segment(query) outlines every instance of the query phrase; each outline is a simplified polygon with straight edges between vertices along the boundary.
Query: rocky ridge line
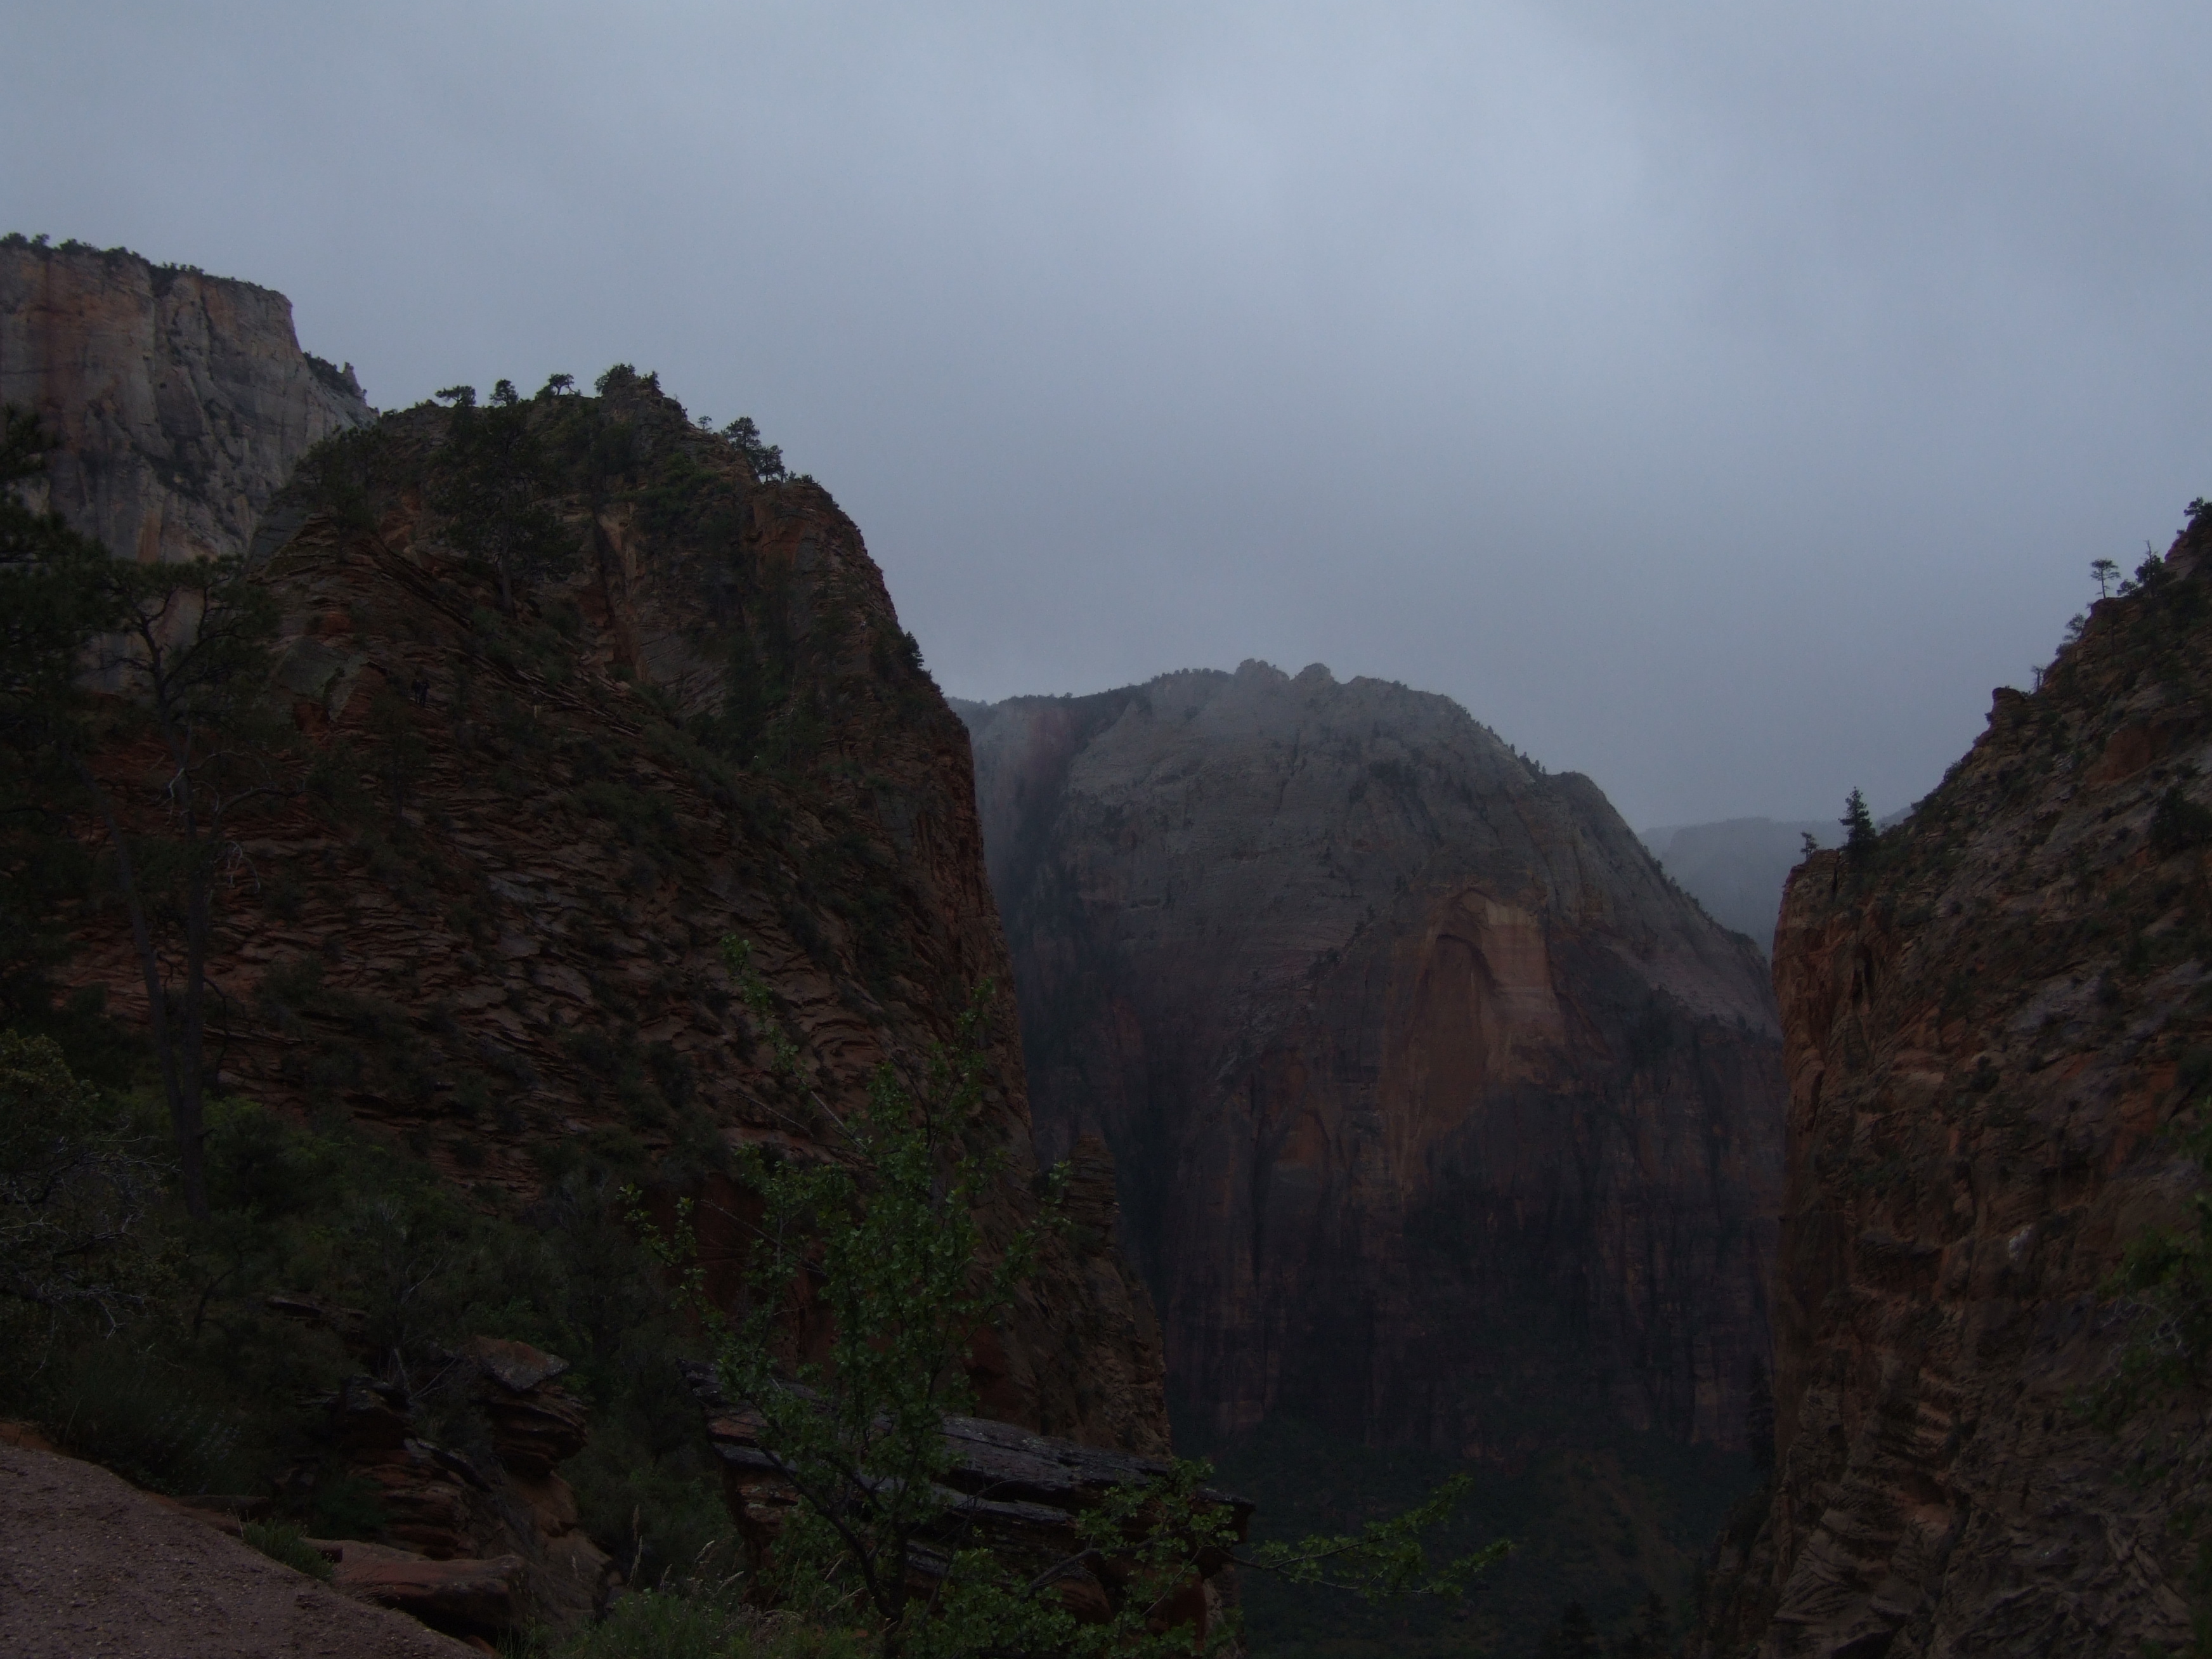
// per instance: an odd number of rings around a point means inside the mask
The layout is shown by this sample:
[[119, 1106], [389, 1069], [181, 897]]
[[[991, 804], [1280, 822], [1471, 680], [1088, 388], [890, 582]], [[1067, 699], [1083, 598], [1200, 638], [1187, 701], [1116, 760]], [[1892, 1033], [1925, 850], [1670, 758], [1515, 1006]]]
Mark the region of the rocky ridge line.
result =
[[1984, 734], [1863, 869], [1834, 852], [1803, 862], [1788, 886], [1776, 957], [1790, 1088], [1787, 1177], [1777, 1286], [1778, 1482], [1765, 1510], [1747, 1512], [1723, 1542], [1698, 1654], [1800, 1656], [2106, 1655], [2189, 1639], [2193, 1548], [2177, 1520], [2201, 1494], [2207, 1443], [2203, 1399], [2159, 1389], [2113, 1429], [2087, 1409], [2144, 1327], [2115, 1300], [2108, 1281], [2131, 1239], [2182, 1221], [2200, 1176], [2179, 1139], [2212, 1078], [2212, 521], [2200, 517], [2130, 594], [2100, 601], [2030, 695], [1999, 688]]

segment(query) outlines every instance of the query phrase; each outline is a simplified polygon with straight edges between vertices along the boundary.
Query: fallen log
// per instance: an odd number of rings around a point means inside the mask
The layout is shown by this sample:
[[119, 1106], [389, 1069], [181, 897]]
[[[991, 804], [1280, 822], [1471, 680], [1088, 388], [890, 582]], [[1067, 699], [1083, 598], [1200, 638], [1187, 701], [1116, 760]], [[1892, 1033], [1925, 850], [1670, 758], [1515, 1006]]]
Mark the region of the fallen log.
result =
[[[909, 1550], [907, 1569], [915, 1589], [927, 1595], [943, 1577], [956, 1549], [985, 1547], [1026, 1578], [1045, 1573], [1048, 1585], [1078, 1619], [1101, 1623], [1113, 1615], [1133, 1564], [1087, 1550], [1078, 1528], [1081, 1516], [1118, 1491], [1148, 1486], [1171, 1473], [1167, 1461], [1093, 1447], [987, 1419], [947, 1415], [941, 1426], [950, 1465], [939, 1475], [945, 1517], [939, 1533]], [[759, 1443], [763, 1421], [757, 1413], [725, 1396], [709, 1364], [687, 1361], [683, 1373], [706, 1414], [708, 1436], [722, 1468], [725, 1499], [742, 1537], [757, 1579], [800, 1500], [781, 1460]], [[1236, 1601], [1234, 1567], [1227, 1550], [1206, 1546], [1191, 1552], [1191, 1578], [1159, 1612], [1164, 1623], [1196, 1623], [1202, 1632], [1222, 1607]], [[1255, 1505], [1242, 1496], [1207, 1487], [1199, 1499], [1227, 1510], [1231, 1537], [1245, 1540]]]

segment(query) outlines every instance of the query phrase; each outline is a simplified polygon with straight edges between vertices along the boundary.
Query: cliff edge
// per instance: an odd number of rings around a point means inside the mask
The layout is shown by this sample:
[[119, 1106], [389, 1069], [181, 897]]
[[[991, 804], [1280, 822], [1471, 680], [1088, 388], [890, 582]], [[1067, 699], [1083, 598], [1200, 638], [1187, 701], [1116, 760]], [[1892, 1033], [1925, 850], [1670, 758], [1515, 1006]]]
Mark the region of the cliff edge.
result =
[[[60, 443], [49, 457], [51, 502], [120, 555], [159, 561], [243, 550], [280, 619], [262, 708], [290, 728], [225, 835], [208, 958], [210, 1084], [300, 1118], [349, 1120], [426, 1162], [487, 1209], [520, 1209], [580, 1159], [618, 1182], [703, 1194], [702, 1243], [725, 1290], [744, 1248], [744, 1205], [726, 1176], [729, 1147], [766, 1141], [811, 1154], [720, 951], [738, 936], [806, 1055], [806, 1081], [836, 1109], [864, 1098], [879, 1066], [916, 1079], [980, 991], [988, 1013], [988, 1137], [1006, 1164], [981, 1223], [998, 1239], [1036, 1212], [1036, 1167], [1004, 938], [984, 876], [968, 740], [903, 632], [858, 529], [811, 480], [763, 478], [741, 446], [696, 426], [651, 376], [611, 370], [600, 396], [494, 394], [514, 451], [490, 486], [455, 435], [465, 412], [427, 404], [374, 420], [349, 377], [299, 353], [283, 295], [111, 251], [0, 243], [0, 396], [38, 408]], [[1051, 1237], [1006, 1329], [978, 1339], [970, 1370], [985, 1413], [1084, 1442], [1152, 1453], [1167, 1446], [1157, 1326], [1113, 1243], [1112, 1177], [1100, 1154], [1079, 1159], [1070, 1203], [1085, 1224]], [[121, 908], [89, 900], [76, 909], [69, 981], [131, 1024], [147, 1018], [146, 982]], [[129, 834], [164, 834], [166, 757], [127, 731], [94, 757]], [[521, 574], [484, 550], [485, 492], [532, 552]]]
[[1767, 1656], [2105, 1655], [2189, 1638], [2189, 1546], [2177, 1523], [2202, 1475], [2203, 1401], [2161, 1390], [2115, 1425], [2091, 1407], [2130, 1344], [2155, 1338], [2110, 1287], [2130, 1241], [2183, 1219], [2197, 1169], [2178, 1139], [2212, 1079], [2212, 586], [2203, 568], [2212, 524], [2201, 515], [2164, 561], [2148, 560], [2130, 592], [2099, 602], [2031, 695], [2000, 688], [1984, 733], [1936, 790], [1862, 860], [1821, 852], [1799, 866], [1788, 886], [1775, 957], [1790, 1086], [1787, 1168], [1777, 1292], [1778, 1481], [1765, 1514], [1747, 1513], [1723, 1544], [1705, 1629], [1693, 1651]]
[[302, 353], [295, 337], [289, 301], [273, 290], [180, 266], [155, 264], [132, 252], [70, 242], [53, 247], [13, 234], [0, 240], [0, 404], [35, 412], [57, 440], [40, 501], [118, 556], [150, 562], [246, 550], [261, 514], [309, 447], [332, 434], [363, 426], [374, 417], [351, 372]]

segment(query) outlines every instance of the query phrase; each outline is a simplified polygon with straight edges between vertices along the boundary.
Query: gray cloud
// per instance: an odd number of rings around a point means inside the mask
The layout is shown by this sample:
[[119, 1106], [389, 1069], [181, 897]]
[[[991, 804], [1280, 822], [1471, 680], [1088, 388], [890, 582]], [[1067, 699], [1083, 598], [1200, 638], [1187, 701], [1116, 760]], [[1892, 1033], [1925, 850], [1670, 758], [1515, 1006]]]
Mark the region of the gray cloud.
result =
[[2164, 542], [2207, 476], [2212, 116], [2192, 88], [2212, 36], [2203, 7], [1629, 5], [1320, 6], [58, 7], [9, 3], [0, 74], [0, 221], [253, 278], [291, 295], [308, 349], [353, 360], [379, 404], [402, 404], [452, 380], [650, 366], [696, 412], [752, 415], [855, 514], [941, 682], [962, 696], [1100, 688], [1181, 665], [1316, 661], [1447, 692], [1550, 765], [1588, 770], [1637, 822], [1827, 812], [1854, 782], [1885, 812], [1926, 790], [1978, 730], [1992, 684], [2024, 682], [2087, 593], [2087, 561]]

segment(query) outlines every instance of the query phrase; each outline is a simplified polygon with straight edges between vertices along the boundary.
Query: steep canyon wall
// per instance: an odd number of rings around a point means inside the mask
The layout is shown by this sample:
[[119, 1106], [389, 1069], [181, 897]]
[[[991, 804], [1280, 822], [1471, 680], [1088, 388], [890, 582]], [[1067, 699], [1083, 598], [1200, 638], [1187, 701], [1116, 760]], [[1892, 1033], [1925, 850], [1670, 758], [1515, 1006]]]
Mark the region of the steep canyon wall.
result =
[[[39, 409], [62, 444], [51, 458], [50, 499], [81, 527], [147, 561], [246, 550], [283, 618], [265, 701], [295, 734], [265, 759], [275, 790], [233, 820], [214, 926], [210, 1054], [224, 1090], [299, 1115], [339, 1115], [413, 1152], [489, 1206], [521, 1206], [574, 1162], [705, 1196], [704, 1240], [720, 1274], [744, 1244], [724, 1152], [763, 1140], [808, 1157], [821, 1150], [721, 960], [721, 940], [741, 936], [805, 1055], [806, 1082], [838, 1110], [860, 1101], [880, 1064], [915, 1079], [986, 985], [987, 1139], [1006, 1160], [983, 1224], [998, 1238], [1035, 1213], [1035, 1163], [1006, 947], [985, 876], [966, 732], [924, 672], [856, 528], [811, 481], [762, 482], [732, 445], [694, 426], [651, 377], [616, 371], [599, 398], [542, 395], [524, 411], [545, 466], [531, 483], [556, 545], [507, 612], [486, 560], [458, 544], [452, 411], [428, 405], [373, 420], [351, 385], [299, 354], [283, 296], [117, 254], [15, 241], [0, 248], [0, 394]], [[1152, 1452], [1166, 1447], [1158, 1337], [1144, 1292], [1116, 1254], [1111, 1168], [1096, 1147], [1079, 1158], [1071, 1233], [1053, 1235], [1007, 1328], [978, 1340], [972, 1369], [985, 1413], [1084, 1441]], [[82, 912], [69, 975], [129, 1024], [144, 1020], [144, 987], [121, 914], [96, 903]], [[143, 737], [118, 737], [97, 761], [131, 823], [161, 830], [161, 758]]]
[[1540, 773], [1448, 700], [1382, 683], [1247, 664], [1235, 674], [1190, 672], [1095, 696], [958, 706], [974, 735], [988, 863], [1013, 951], [1039, 1136], [1049, 1148], [1094, 1133], [1113, 1147], [1132, 1251], [1162, 1310], [1172, 1390], [1201, 1425], [1234, 1434], [1281, 1412], [1372, 1442], [1510, 1460], [1601, 1419], [1722, 1446], [1741, 1445], [1748, 1370], [1765, 1354], [1780, 1157], [1779, 1040], [1763, 962], [1671, 886], [1589, 780]]
[[149, 562], [244, 551], [263, 510], [313, 443], [374, 418], [351, 371], [303, 354], [296, 340], [289, 301], [272, 290], [184, 267], [157, 265], [126, 250], [41, 245], [15, 235], [0, 239], [0, 403], [38, 414], [59, 446], [50, 458], [43, 502], [119, 556]]
[[[2191, 1505], [2201, 1505], [2207, 1446], [2201, 1359], [2153, 1302], [2130, 1304], [2112, 1282], [2130, 1244], [2159, 1227], [2194, 1233], [2187, 1200], [2202, 1178], [2180, 1132], [2200, 1121], [2212, 1059], [2212, 520], [2202, 517], [2130, 593], [2100, 602], [2031, 695], [1999, 689], [1985, 732], [1936, 791], [1863, 862], [1822, 852], [1800, 866], [1787, 890], [1776, 953], [1790, 1088], [1787, 1171], [1778, 1288], [1778, 1481], [1770, 1505], [1724, 1539], [1700, 1652], [1770, 1656], [2109, 1655], [2191, 1639]], [[2129, 1352], [2197, 1369], [2197, 1384], [2149, 1389], [2126, 1410], [2107, 1391]]]

